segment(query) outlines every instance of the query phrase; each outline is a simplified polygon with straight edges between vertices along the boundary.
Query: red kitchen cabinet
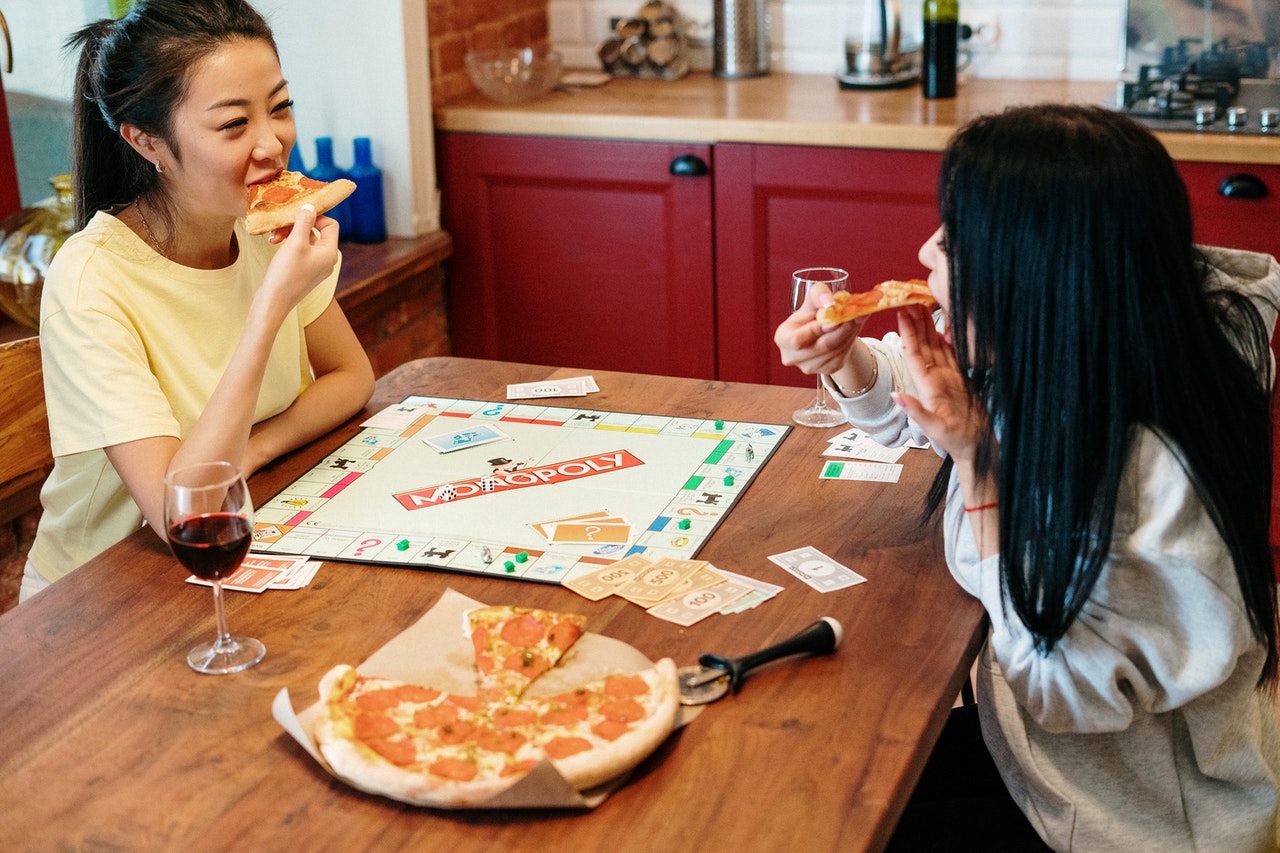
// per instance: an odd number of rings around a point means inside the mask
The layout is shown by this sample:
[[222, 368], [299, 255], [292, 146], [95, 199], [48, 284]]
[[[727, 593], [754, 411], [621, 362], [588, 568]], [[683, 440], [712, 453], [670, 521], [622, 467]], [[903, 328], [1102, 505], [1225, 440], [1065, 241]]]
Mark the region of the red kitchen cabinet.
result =
[[[790, 312], [791, 272], [807, 266], [836, 266], [850, 271], [851, 290], [865, 290], [880, 280], [917, 277], [926, 273], [917, 257], [919, 247], [937, 228], [936, 185], [942, 154], [935, 152], [724, 143], [715, 145], [715, 227], [718, 377], [724, 380], [809, 386], [814, 379], [781, 364], [772, 340], [775, 329]], [[864, 333], [876, 337], [897, 326], [890, 314], [869, 319]]]
[[715, 377], [714, 274], [712, 252], [710, 145], [512, 136], [441, 132], [437, 150], [443, 202], [443, 225], [454, 240], [449, 268], [450, 336], [454, 354], [523, 362], [707, 378]]
[[[813, 379], [781, 364], [771, 336], [790, 310], [790, 273], [804, 266], [840, 266], [850, 271], [853, 289], [861, 290], [882, 279], [922, 276], [917, 249], [937, 226], [936, 188], [941, 152], [739, 143], [689, 144], [441, 132], [438, 147], [444, 226], [455, 242], [450, 267], [450, 333], [454, 352], [465, 356], [808, 387]], [[1198, 241], [1280, 254], [1280, 166], [1247, 166], [1186, 161], [1178, 163], [1190, 191]], [[876, 337], [896, 327], [893, 313], [871, 318], [865, 332]], [[1243, 192], [1221, 195], [1223, 181], [1233, 177]], [[1244, 197], [1262, 185], [1267, 190], [1262, 198]]]
[[1180, 160], [1178, 167], [1187, 185], [1194, 218], [1195, 236], [1197, 242], [1263, 252], [1280, 257], [1280, 166], [1228, 164]]
[[[909, 277], [922, 271], [915, 253], [936, 226], [935, 183], [940, 156], [936, 153], [725, 143], [710, 145], [512, 136], [442, 132], [437, 149], [446, 228], [455, 242], [450, 267], [451, 342], [457, 355], [767, 383], [805, 385], [813, 381], [780, 363], [771, 335], [789, 311], [790, 272], [802, 266], [836, 265], [850, 269], [857, 290], [883, 279]], [[867, 326], [876, 335], [892, 326], [880, 318]]]

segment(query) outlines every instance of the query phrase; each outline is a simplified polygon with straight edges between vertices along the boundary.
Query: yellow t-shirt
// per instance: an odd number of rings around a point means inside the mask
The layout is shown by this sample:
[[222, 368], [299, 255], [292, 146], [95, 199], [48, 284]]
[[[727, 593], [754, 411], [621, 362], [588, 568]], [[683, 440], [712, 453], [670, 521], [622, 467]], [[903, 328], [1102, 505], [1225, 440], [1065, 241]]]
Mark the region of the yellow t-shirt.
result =
[[[143, 516], [105, 455], [105, 447], [154, 436], [184, 437], [197, 420], [235, 350], [254, 295], [276, 248], [263, 237], [249, 237], [240, 220], [234, 233], [240, 250], [235, 263], [221, 270], [198, 270], [175, 264], [159, 256], [114, 216], [100, 212], [59, 250], [50, 266], [42, 295], [40, 338], [54, 465], [41, 493], [43, 514], [29, 558], [43, 578], [56, 580], [141, 527]], [[310, 292], [282, 324], [267, 365], [255, 413], [255, 423], [286, 410], [312, 381], [304, 331], [333, 300], [338, 272]]]

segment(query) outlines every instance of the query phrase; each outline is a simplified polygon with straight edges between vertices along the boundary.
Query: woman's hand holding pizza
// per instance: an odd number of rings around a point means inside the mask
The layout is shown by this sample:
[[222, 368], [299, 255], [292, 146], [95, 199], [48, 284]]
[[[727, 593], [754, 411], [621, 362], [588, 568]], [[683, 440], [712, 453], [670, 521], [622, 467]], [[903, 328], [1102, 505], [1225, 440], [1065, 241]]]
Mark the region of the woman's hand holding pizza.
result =
[[857, 338], [866, 319], [862, 318], [827, 328], [817, 318], [818, 311], [834, 302], [831, 292], [824, 284], [818, 283], [809, 287], [806, 301], [777, 328], [774, 340], [780, 351], [782, 364], [797, 367], [809, 375], [834, 373], [846, 364], [851, 347]]
[[307, 293], [331, 274], [339, 259], [338, 238], [339, 227], [336, 221], [328, 217], [318, 216], [310, 205], [304, 205], [298, 212], [293, 225], [278, 229], [272, 234], [273, 238], [279, 235], [280, 248], [268, 267], [264, 280], [262, 291], [272, 296], [272, 303], [286, 311], [295, 306]]
[[903, 309], [899, 319], [903, 353], [917, 392], [916, 396], [896, 392], [895, 400], [912, 420], [919, 424], [933, 443], [959, 463], [972, 462], [977, 445], [990, 428], [984, 405], [971, 396], [957, 363], [953, 346], [949, 339], [936, 329], [930, 311], [921, 306], [908, 306]]

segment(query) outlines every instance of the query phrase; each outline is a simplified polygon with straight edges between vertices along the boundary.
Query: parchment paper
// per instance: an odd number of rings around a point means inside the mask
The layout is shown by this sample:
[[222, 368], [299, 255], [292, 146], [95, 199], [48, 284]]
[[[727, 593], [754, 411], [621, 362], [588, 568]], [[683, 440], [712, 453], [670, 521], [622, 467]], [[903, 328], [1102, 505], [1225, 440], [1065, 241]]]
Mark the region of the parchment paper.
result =
[[[430, 611], [356, 667], [362, 675], [383, 677], [405, 682], [427, 685], [448, 692], [475, 694], [474, 652], [466, 629], [465, 612], [485, 605], [448, 588]], [[583, 634], [552, 670], [539, 677], [529, 690], [528, 695], [554, 695], [567, 692], [616, 672], [636, 673], [652, 666], [652, 661], [628, 644], [589, 632]], [[566, 782], [550, 762], [545, 761], [511, 787], [485, 802], [467, 808], [594, 808], [626, 780], [624, 776], [589, 791], [579, 792]], [[359, 789], [357, 784], [335, 773], [320, 753], [314, 738], [314, 722], [318, 705], [318, 693], [311, 697], [312, 703], [296, 715], [287, 689], [282, 688], [272, 703], [273, 718], [330, 774]], [[677, 728], [692, 719], [700, 709], [682, 706]]]

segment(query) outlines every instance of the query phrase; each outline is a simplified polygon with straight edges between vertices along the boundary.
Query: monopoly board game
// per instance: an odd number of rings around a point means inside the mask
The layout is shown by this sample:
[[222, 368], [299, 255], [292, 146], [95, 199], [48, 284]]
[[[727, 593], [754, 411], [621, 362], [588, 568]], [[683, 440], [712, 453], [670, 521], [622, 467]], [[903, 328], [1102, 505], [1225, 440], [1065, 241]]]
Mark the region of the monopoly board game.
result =
[[253, 552], [308, 555], [316, 558], [504, 576], [556, 584], [632, 553], [692, 559], [790, 431], [790, 426], [551, 407], [536, 401], [497, 402], [412, 396], [365, 421], [359, 434], [256, 510]]

